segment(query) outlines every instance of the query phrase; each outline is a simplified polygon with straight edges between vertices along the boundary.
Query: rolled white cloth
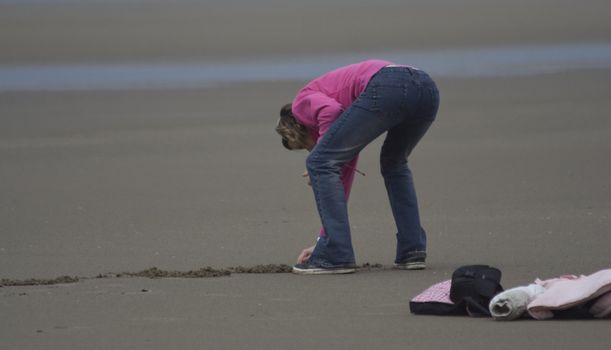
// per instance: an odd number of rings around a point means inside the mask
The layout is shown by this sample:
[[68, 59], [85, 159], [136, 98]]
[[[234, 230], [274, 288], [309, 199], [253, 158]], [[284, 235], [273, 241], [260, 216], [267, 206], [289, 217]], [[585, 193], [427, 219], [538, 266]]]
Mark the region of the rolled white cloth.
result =
[[516, 287], [497, 294], [489, 303], [489, 310], [492, 317], [496, 320], [513, 320], [522, 316], [526, 310], [528, 304], [538, 295], [544, 292], [546, 290], [543, 286], [536, 284], [531, 284], [527, 286]]

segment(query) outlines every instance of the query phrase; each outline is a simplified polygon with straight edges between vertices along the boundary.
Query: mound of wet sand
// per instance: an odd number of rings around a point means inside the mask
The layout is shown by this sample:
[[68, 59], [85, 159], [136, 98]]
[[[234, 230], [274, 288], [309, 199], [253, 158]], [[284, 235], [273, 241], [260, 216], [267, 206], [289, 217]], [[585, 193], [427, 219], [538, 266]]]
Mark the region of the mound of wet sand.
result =
[[284, 264], [266, 264], [264, 265], [257, 265], [250, 267], [239, 266], [233, 267], [227, 269], [233, 273], [252, 273], [256, 274], [261, 273], [288, 273], [292, 271], [292, 267], [288, 265]]
[[224, 269], [217, 269], [209, 267], [201, 268], [197, 270], [181, 271], [172, 271], [162, 270], [156, 267], [154, 267], [137, 272], [123, 272], [115, 277], [136, 277], [159, 278], [201, 278], [216, 277], [227, 276], [231, 274], [230, 270]]
[[57, 278], [47, 279], [38, 279], [34, 278], [22, 280], [14, 279], [0, 279], [0, 287], [21, 286], [51, 285], [60, 284], [75, 283], [79, 281], [79, 277], [62, 276]]
[[[165, 270], [154, 267], [135, 272], [108, 273], [100, 274], [94, 277], [81, 277], [61, 276], [56, 278], [46, 279], [33, 278], [21, 280], [17, 279], [9, 279], [5, 278], [0, 280], [0, 287], [27, 286], [64, 284], [75, 283], [85, 279], [122, 278], [127, 278], [138, 277], [155, 279], [168, 278], [208, 278], [229, 276], [232, 274], [263, 274], [290, 273], [293, 267], [285, 264], [261, 264], [252, 266], [240, 266], [221, 268], [204, 267], [196, 270], [181, 271], [171, 270]], [[356, 268], [361, 271], [384, 270], [390, 267], [376, 263], [365, 263]]]

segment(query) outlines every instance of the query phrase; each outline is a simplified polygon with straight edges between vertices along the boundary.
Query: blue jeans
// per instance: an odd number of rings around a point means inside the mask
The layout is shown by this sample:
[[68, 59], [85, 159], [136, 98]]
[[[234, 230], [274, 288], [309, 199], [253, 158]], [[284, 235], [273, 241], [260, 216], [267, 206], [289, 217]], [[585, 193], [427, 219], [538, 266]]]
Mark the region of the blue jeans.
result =
[[342, 166], [350, 161], [368, 144], [385, 132], [388, 132], [380, 153], [380, 165], [397, 230], [397, 245], [395, 262], [404, 262], [412, 253], [426, 250], [426, 233], [421, 226], [415, 189], [407, 158], [434, 120], [439, 106], [439, 93], [433, 80], [422, 71], [406, 67], [385, 67], [374, 75], [363, 92], [353, 103], [332, 125], [307, 158], [306, 165], [314, 193], [317, 207], [326, 235], [319, 238], [309, 262], [322, 267], [330, 267], [355, 263], [349, 224], [346, 199], [340, 177]]

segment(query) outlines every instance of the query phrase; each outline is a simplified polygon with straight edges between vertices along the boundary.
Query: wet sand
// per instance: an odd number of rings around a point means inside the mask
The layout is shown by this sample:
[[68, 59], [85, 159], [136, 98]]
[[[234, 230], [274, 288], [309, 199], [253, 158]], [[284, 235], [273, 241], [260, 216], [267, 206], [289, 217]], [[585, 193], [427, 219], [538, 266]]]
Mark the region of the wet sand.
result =
[[[1, 288], [2, 338], [6, 348], [123, 348], [208, 348], [315, 347], [321, 341], [338, 348], [369, 348], [383, 344], [386, 348], [422, 347], [431, 348], [460, 344], [458, 348], [553, 348], [572, 346], [599, 350], [608, 345], [607, 321], [495, 323], [491, 320], [412, 316], [408, 310], [408, 300], [429, 285], [449, 277], [453, 269], [463, 264], [487, 263], [501, 268], [506, 288], [565, 273], [586, 274], [610, 266], [609, 247], [611, 126], [608, 118], [611, 71], [590, 71], [524, 78], [440, 81], [444, 104], [437, 122], [411, 159], [419, 191], [423, 221], [429, 235], [429, 269], [418, 272], [375, 270], [348, 276], [310, 278], [288, 274], [241, 274], [209, 279], [161, 279], [121, 278], [89, 279], [66, 285]], [[129, 99], [114, 93], [3, 95], [4, 110], [17, 117], [2, 132], [2, 239], [0, 266], [2, 278], [48, 278], [66, 274], [86, 276], [113, 271], [140, 271], [152, 266], [174, 270], [292, 262], [299, 250], [313, 241], [317, 224], [310, 192], [300, 177], [304, 155], [284, 153], [270, 127], [273, 122], [271, 103], [286, 100], [298, 83], [232, 87], [220, 90], [131, 93]], [[357, 178], [350, 206], [358, 262], [391, 264], [394, 245], [392, 222], [377, 169], [378, 143], [364, 151], [359, 168], [368, 175]], [[237, 114], [218, 97], [251, 102]], [[45, 126], [48, 110], [54, 110], [56, 125]], [[85, 117], [78, 111], [94, 111], [108, 118]], [[211, 118], [196, 118], [204, 108]]]
[[[464, 264], [487, 263], [502, 269], [505, 288], [563, 274], [586, 274], [611, 266], [609, 229], [611, 221], [611, 120], [611, 70], [576, 70], [557, 74], [483, 79], [438, 79], [443, 102], [437, 121], [410, 158], [417, 186], [423, 222], [429, 237], [429, 268], [423, 271], [396, 271], [383, 268], [364, 269], [353, 275], [308, 277], [282, 273], [244, 273], [260, 264], [291, 265], [300, 250], [314, 241], [319, 226], [311, 193], [301, 177], [306, 154], [283, 151], [273, 128], [279, 106], [289, 100], [304, 81], [237, 84], [210, 89], [158, 91], [0, 92], [0, 279], [22, 281], [63, 276], [94, 277], [45, 286], [5, 286], [0, 288], [0, 346], [4, 349], [131, 349], [272, 348], [403, 349], [407, 348], [510, 349], [608, 348], [608, 321], [495, 322], [488, 319], [410, 315], [407, 301], [429, 285], [448, 278], [454, 269]], [[476, 2], [470, 0], [453, 25], [462, 30], [451, 33], [440, 29], [429, 33], [430, 45], [477, 45], [518, 43], [530, 29], [541, 28], [524, 42], [594, 41], [609, 38], [608, 24], [598, 21], [605, 4], [594, 2], [577, 10], [563, 2], [543, 17], [521, 9], [519, 2], [486, 8], [513, 14], [519, 23], [469, 13]], [[363, 152], [358, 169], [368, 174], [357, 177], [349, 204], [358, 263], [391, 265], [394, 251], [394, 228], [378, 168], [379, 139]], [[149, 57], [214, 57], [192, 51], [195, 38], [184, 35], [184, 42], [162, 41], [168, 45], [130, 46], [138, 37], [127, 33], [112, 50], [92, 43], [88, 50], [68, 44], [34, 52], [33, 46], [2, 51], [2, 63], [85, 61], [98, 56], [103, 60]], [[261, 54], [230, 34], [230, 28], [221, 26], [217, 37], [201, 44], [228, 58], [235, 52]], [[252, 42], [271, 53], [329, 50], [324, 41], [349, 36], [345, 33], [304, 47], [290, 46], [290, 32], [279, 34], [278, 49], [270, 49], [274, 38]], [[206, 267], [232, 272], [220, 278], [175, 278], [171, 271], [196, 272]], [[342, 41], [337, 49], [366, 50], [380, 48], [369, 32], [362, 44]], [[414, 24], [376, 17], [366, 28], [385, 26], [398, 30]], [[20, 42], [17, 37], [0, 30], [0, 43]], [[481, 31], [483, 20], [498, 24], [497, 31]], [[64, 39], [61, 26], [46, 35]], [[109, 37], [124, 29], [119, 18]], [[46, 23], [60, 20], [52, 10]], [[18, 30], [17, 20], [1, 24]], [[392, 37], [379, 44], [393, 49]], [[421, 5], [428, 16], [435, 8]], [[261, 8], [251, 20], [261, 21]], [[354, 16], [368, 8], [356, 6]], [[450, 40], [462, 34], [466, 41]], [[127, 270], [132, 276], [115, 276]]]

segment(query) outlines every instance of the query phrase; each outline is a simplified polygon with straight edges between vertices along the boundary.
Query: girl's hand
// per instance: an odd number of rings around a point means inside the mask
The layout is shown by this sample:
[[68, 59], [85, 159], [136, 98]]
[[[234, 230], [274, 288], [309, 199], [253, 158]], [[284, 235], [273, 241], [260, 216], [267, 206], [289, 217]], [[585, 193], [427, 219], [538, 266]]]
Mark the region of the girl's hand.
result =
[[309, 175], [307, 171], [306, 171], [302, 174], [302, 178], [303, 177], [307, 178], [307, 185], [310, 186], [311, 186], [311, 181], [309, 177]]
[[308, 261], [312, 254], [315, 247], [314, 245], [303, 250], [299, 256], [297, 260], [297, 263], [302, 264], [300, 263], [305, 263]]

